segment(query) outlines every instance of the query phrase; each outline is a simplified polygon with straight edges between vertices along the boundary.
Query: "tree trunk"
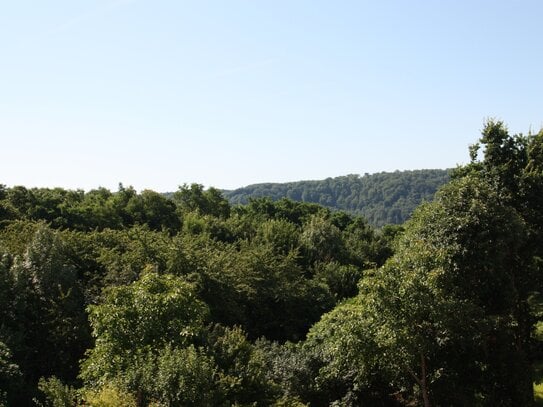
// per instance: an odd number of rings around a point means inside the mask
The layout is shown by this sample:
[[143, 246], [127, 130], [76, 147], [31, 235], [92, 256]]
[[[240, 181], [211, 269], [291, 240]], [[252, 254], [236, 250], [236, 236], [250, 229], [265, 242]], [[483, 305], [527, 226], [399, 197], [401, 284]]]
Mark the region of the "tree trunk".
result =
[[421, 378], [420, 383], [424, 407], [431, 407], [431, 403], [430, 402], [427, 381], [427, 374], [426, 361], [424, 356], [425, 355], [421, 353]]
[[137, 394], [136, 403], [137, 407], [143, 407], [143, 393], [141, 389], [138, 389]]

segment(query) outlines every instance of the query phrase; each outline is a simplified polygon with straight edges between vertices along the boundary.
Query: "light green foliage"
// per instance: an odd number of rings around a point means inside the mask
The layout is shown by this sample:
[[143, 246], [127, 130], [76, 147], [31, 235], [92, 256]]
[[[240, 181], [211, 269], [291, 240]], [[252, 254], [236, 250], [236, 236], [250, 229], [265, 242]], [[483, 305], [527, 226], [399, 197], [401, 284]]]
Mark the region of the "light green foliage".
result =
[[45, 223], [40, 221], [38, 222], [22, 220], [14, 220], [9, 222], [4, 228], [0, 228], [0, 243], [5, 250], [7, 252], [14, 256], [16, 255], [23, 256], [26, 250], [28, 245], [34, 237], [38, 229], [46, 227]]
[[539, 361], [534, 364], [534, 381], [533, 385], [534, 397], [537, 406], [543, 405], [543, 362]]
[[83, 397], [84, 403], [83, 405], [91, 407], [136, 407], [137, 405], [134, 395], [120, 388], [116, 385], [112, 383], [107, 383], [97, 390], [88, 390], [83, 392]]
[[310, 262], [325, 261], [330, 261], [334, 259], [342, 259], [344, 255], [344, 249], [340, 231], [331, 221], [321, 214], [312, 216], [304, 226], [300, 238], [300, 242]]
[[284, 397], [273, 404], [274, 407], [308, 407], [308, 404], [302, 403], [299, 399], [295, 398]]
[[44, 298], [52, 297], [60, 295], [74, 285], [76, 276], [73, 267], [67, 263], [63, 251], [62, 242], [59, 235], [42, 225], [36, 232], [32, 240], [27, 247], [24, 257], [17, 259], [14, 266], [15, 276], [17, 282], [24, 285], [28, 284], [31, 285], [38, 295]]
[[53, 376], [47, 379], [41, 377], [38, 384], [38, 388], [43, 394], [46, 399], [42, 402], [35, 400], [36, 404], [43, 407], [72, 407], [78, 404], [79, 396], [77, 390], [70, 386], [65, 384], [55, 376]]
[[311, 329], [304, 347], [306, 351], [318, 356], [320, 366], [316, 380], [319, 398], [324, 406], [337, 400], [339, 402], [349, 400], [354, 403], [362, 403], [366, 402], [372, 405], [377, 404], [378, 400], [373, 400], [369, 391], [381, 390], [380, 395], [394, 392], [387, 385], [382, 369], [386, 368], [381, 350], [376, 342], [376, 327], [373, 320], [367, 317], [367, 313], [358, 300], [352, 300], [338, 306], [332, 311], [324, 315], [322, 319], [316, 324]]
[[114, 377], [129, 366], [148, 349], [159, 349], [167, 343], [178, 346], [188, 346], [201, 331], [208, 308], [195, 296], [194, 287], [177, 277], [147, 272], [137, 281], [127, 286], [113, 287], [107, 290], [103, 304], [89, 306], [89, 318], [97, 344], [89, 353], [88, 358], [82, 365], [82, 377], [89, 383], [94, 385], [103, 383], [110, 377]]
[[299, 247], [300, 232], [296, 225], [288, 221], [281, 219], [277, 220], [271, 219], [260, 224], [257, 234], [257, 239], [266, 244], [270, 245], [275, 253], [286, 255]]
[[148, 378], [144, 385], [150, 398], [159, 401], [165, 405], [173, 407], [192, 406], [205, 406], [218, 405], [221, 390], [216, 381], [217, 373], [214, 360], [192, 346], [185, 348], [173, 348], [168, 345], [157, 354], [155, 375]]
[[539, 383], [539, 384], [534, 383], [534, 388], [533, 386], [534, 392], [534, 397], [536, 405], [539, 406], [543, 405], [543, 383]]
[[218, 384], [223, 393], [223, 399], [243, 405], [251, 405], [254, 401], [260, 405], [270, 405], [276, 397], [279, 389], [268, 377], [265, 354], [248, 340], [244, 332], [239, 327], [227, 328], [216, 324], [209, 330], [206, 341], [208, 351], [213, 357], [219, 369], [218, 378]]

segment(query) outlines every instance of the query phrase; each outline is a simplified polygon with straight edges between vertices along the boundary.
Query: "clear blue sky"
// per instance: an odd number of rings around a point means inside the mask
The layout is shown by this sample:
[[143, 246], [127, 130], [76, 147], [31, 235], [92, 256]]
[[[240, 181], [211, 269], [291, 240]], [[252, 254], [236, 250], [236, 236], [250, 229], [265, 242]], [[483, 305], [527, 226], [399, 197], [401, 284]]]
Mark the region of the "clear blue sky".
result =
[[467, 161], [467, 145], [476, 141], [486, 117], [504, 119], [513, 133], [539, 130], [543, 123], [543, 1], [486, 0], [408, 1], [229, 0], [205, 1], [120, 0], [4, 1], [0, 8], [0, 184], [92, 189], [101, 185], [116, 190], [118, 183], [163, 191], [174, 191], [179, 184], [195, 182], [228, 189], [253, 183], [317, 179], [347, 174], [425, 168], [448, 168]]

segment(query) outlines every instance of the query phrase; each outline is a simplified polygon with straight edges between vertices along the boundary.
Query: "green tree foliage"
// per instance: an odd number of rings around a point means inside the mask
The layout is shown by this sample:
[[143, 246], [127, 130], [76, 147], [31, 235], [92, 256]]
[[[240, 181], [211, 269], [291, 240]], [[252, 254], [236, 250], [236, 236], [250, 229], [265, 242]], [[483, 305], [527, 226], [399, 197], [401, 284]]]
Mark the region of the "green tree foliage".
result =
[[277, 220], [271, 219], [260, 224], [257, 231], [257, 240], [261, 241], [264, 245], [269, 245], [275, 253], [286, 255], [296, 250], [300, 247], [300, 232], [298, 227], [294, 224], [288, 221], [281, 219]]
[[65, 384], [55, 376], [53, 376], [47, 379], [41, 378], [38, 383], [38, 387], [43, 396], [44, 400], [42, 401], [34, 398], [34, 402], [41, 407], [74, 407], [78, 402], [79, 396], [77, 390], [70, 386]]
[[[167, 344], [188, 346], [200, 332], [207, 313], [207, 307], [195, 297], [194, 287], [180, 279], [170, 275], [161, 276], [150, 271], [143, 274], [141, 278], [130, 285], [109, 288], [102, 304], [89, 306], [89, 317], [96, 343], [82, 366], [82, 379], [94, 386], [102, 385], [111, 377], [115, 377], [130, 367], [137, 365], [138, 358], [145, 357], [148, 350], [161, 349]], [[137, 388], [141, 383], [131, 383]]]
[[0, 341], [0, 405], [2, 407], [16, 404], [18, 399], [18, 394], [17, 393], [23, 390], [22, 381], [22, 375], [18, 365], [13, 362], [12, 353], [5, 343]]
[[[95, 405], [117, 405], [122, 398], [129, 405], [303, 405], [305, 399], [294, 391], [296, 386], [288, 383], [287, 366], [292, 362], [308, 373], [300, 362], [316, 358], [282, 351], [284, 341], [302, 341], [313, 324], [339, 301], [356, 295], [358, 281], [364, 277], [363, 269], [381, 263], [389, 253], [392, 233], [374, 231], [364, 219], [344, 212], [334, 212], [319, 205], [288, 200], [254, 199], [247, 205], [232, 209], [218, 190], [183, 185], [173, 198], [150, 191], [140, 192], [120, 185], [117, 193], [101, 188], [89, 192], [0, 186], [0, 342], [6, 345], [0, 382], [1, 402], [17, 405], [31, 405], [32, 399], [43, 405], [69, 405], [75, 401]], [[253, 343], [258, 338], [277, 341], [272, 352]], [[308, 384], [306, 393], [318, 397], [317, 387]], [[270, 363], [278, 367], [269, 374]]]
[[368, 316], [359, 300], [352, 300], [338, 306], [332, 311], [324, 315], [322, 319], [312, 327], [305, 342], [298, 352], [306, 356], [305, 369], [311, 368], [309, 377], [314, 381], [312, 392], [301, 392], [304, 400], [310, 401], [312, 406], [345, 405], [372, 405], [379, 406], [394, 405], [394, 398], [390, 396], [394, 394], [397, 390], [390, 386], [384, 373], [384, 356], [376, 341], [374, 321]]
[[145, 226], [136, 226], [129, 229], [121, 230], [107, 230], [100, 233], [87, 234], [87, 236], [94, 249], [93, 257], [98, 265], [103, 271], [103, 286], [127, 284], [137, 280], [144, 269], [148, 267], [160, 272], [165, 271], [168, 258], [168, 252], [170, 241], [168, 233], [152, 231]]
[[174, 203], [159, 193], [149, 190], [145, 190], [139, 195], [133, 196], [128, 202], [126, 206], [126, 211], [130, 218], [130, 222], [134, 224], [144, 225], [148, 226], [151, 230], [159, 231], [165, 229], [172, 233], [176, 232], [180, 229], [181, 223], [179, 218], [176, 214], [176, 207]]
[[[120, 186], [116, 192], [101, 188], [89, 192], [0, 186], [0, 405], [28, 406], [33, 398], [42, 405], [151, 406], [413, 406], [529, 406], [532, 402], [531, 363], [543, 354], [535, 326], [540, 327], [543, 264], [543, 133], [511, 136], [502, 122], [488, 121], [479, 142], [470, 149], [472, 163], [454, 170], [452, 181], [438, 192], [434, 201], [420, 206], [405, 225], [387, 225], [376, 231], [371, 225], [403, 220], [418, 202], [430, 198], [447, 177], [446, 172], [428, 171], [341, 177], [322, 181], [271, 186], [272, 194], [263, 188], [244, 204], [232, 207], [219, 191], [196, 184], [183, 186], [171, 196]], [[370, 220], [354, 215], [361, 205], [368, 209]]]
[[200, 246], [189, 249], [191, 259], [183, 258], [178, 261], [183, 269], [187, 271], [186, 264], [191, 273], [186, 277], [196, 282], [201, 297], [210, 307], [212, 321], [228, 325], [240, 325], [246, 330], [251, 338], [263, 336], [280, 341], [301, 339], [322, 313], [332, 307], [333, 300], [326, 286], [318, 281], [307, 277], [299, 264], [295, 255], [279, 255], [270, 246], [241, 243], [239, 247], [206, 240], [200, 240]]
[[[362, 280], [358, 299], [335, 309], [311, 329], [306, 345], [317, 356], [322, 366], [318, 372], [318, 393], [323, 399], [349, 405], [367, 402], [377, 390], [379, 402], [385, 402], [387, 393], [390, 402], [408, 403], [417, 402], [423, 405], [531, 405], [530, 342], [533, 325], [529, 305], [534, 292], [541, 289], [541, 273], [539, 224], [541, 195], [531, 193], [538, 188], [538, 153], [543, 133], [528, 137], [510, 136], [502, 123], [490, 121], [486, 126], [480, 142], [483, 147], [482, 159], [477, 157], [476, 148], [471, 149], [473, 163], [455, 171], [455, 180], [438, 194], [434, 203], [424, 205], [416, 211], [399, 241], [395, 255], [382, 267]], [[378, 406], [377, 399], [369, 403]]]
[[318, 263], [315, 267], [315, 277], [316, 279], [324, 282], [334, 296], [337, 302], [347, 298], [354, 297], [358, 292], [358, 284], [363, 276], [363, 271], [354, 265], [343, 265], [337, 262], [326, 262], [324, 263]]
[[[477, 173], [490, 180], [503, 197], [503, 201], [515, 208], [524, 220], [527, 232], [527, 238], [522, 246], [519, 261], [524, 273], [515, 280], [515, 284], [519, 298], [517, 305], [516, 317], [523, 332], [522, 339], [524, 348], [531, 345], [529, 339], [535, 320], [534, 314], [530, 309], [529, 299], [540, 294], [543, 287], [543, 247], [541, 243], [543, 236], [543, 129], [536, 134], [522, 135], [510, 135], [505, 125], [501, 121], [489, 120], [486, 124], [481, 138], [478, 143], [471, 147], [472, 161], [470, 165], [457, 170], [455, 176], [459, 177], [469, 172]], [[477, 153], [480, 148], [482, 152], [480, 159]]]
[[305, 402], [312, 406], [326, 405], [323, 396], [323, 392], [319, 391], [318, 385], [315, 379], [317, 377], [319, 370], [323, 365], [322, 361], [317, 353], [305, 346], [300, 342], [296, 344], [290, 343], [280, 344], [263, 339], [259, 339], [254, 345], [264, 357], [266, 365], [265, 372], [267, 376], [276, 386], [280, 394], [280, 398], [276, 405], [298, 405]]
[[522, 333], [515, 315], [519, 295], [515, 283], [525, 271], [519, 267], [518, 258], [526, 233], [524, 222], [513, 207], [503, 204], [502, 198], [492, 185], [477, 176], [468, 176], [451, 183], [438, 194], [435, 202], [419, 208], [401, 238], [395, 255], [369, 277], [363, 279], [358, 299], [342, 305], [323, 317], [311, 330], [306, 345], [320, 356], [322, 366], [319, 370], [320, 396], [325, 399], [349, 405], [403, 402], [417, 402], [423, 405], [529, 405], [531, 398], [531, 379], [526, 350], [519, 346]]
[[85, 405], [89, 405], [93, 407], [137, 407], [137, 404], [135, 396], [127, 391], [112, 383], [108, 383], [96, 390], [88, 390], [84, 392], [83, 397]]
[[145, 225], [151, 229], [159, 231], [164, 229], [171, 233], [177, 232], [180, 228], [181, 224], [175, 203], [168, 199], [162, 194], [147, 190], [139, 194], [131, 187], [125, 188], [120, 184], [118, 192], [113, 193], [103, 187], [86, 193], [80, 190], [72, 191], [59, 188], [52, 189], [42, 188], [28, 189], [22, 186], [4, 189], [0, 197], [0, 226], [8, 224], [15, 219], [36, 221], [41, 220], [48, 223], [54, 228], [87, 231], [97, 229], [102, 230], [107, 228], [118, 229], [135, 225]]
[[[217, 370], [213, 360], [200, 349], [196, 349], [193, 345], [186, 347], [175, 347], [168, 345], [159, 350], [156, 356], [148, 353], [146, 358], [138, 367], [137, 376], [142, 375], [141, 387], [138, 394], [144, 393], [147, 399], [158, 401], [162, 405], [176, 407], [189, 406], [203, 406], [220, 405], [222, 393], [216, 381]], [[134, 374], [129, 369], [128, 375]]]
[[265, 406], [274, 399], [275, 387], [266, 379], [262, 358], [240, 328], [229, 329], [216, 325], [211, 329], [204, 329], [203, 323], [208, 313], [207, 308], [196, 296], [195, 288], [178, 277], [147, 272], [133, 284], [108, 289], [103, 303], [89, 307], [89, 316], [96, 342], [82, 366], [82, 377], [88, 386], [99, 390], [114, 383], [121, 388], [126, 388], [134, 394], [139, 405], [153, 401], [170, 406], [198, 406], [242, 404], [250, 405], [257, 400]]
[[184, 183], [172, 196], [173, 200], [183, 212], [197, 212], [202, 215], [210, 215], [221, 218], [225, 218], [229, 216], [230, 210], [230, 206], [227, 201], [217, 189], [211, 188], [204, 190], [203, 186], [198, 184], [192, 184], [189, 186]]
[[306, 258], [312, 263], [320, 261], [325, 262], [337, 258], [343, 258], [344, 249], [340, 229], [333, 224], [327, 217], [320, 215], [313, 215], [305, 225], [301, 234], [300, 240], [302, 247], [306, 254]]
[[266, 357], [260, 348], [249, 341], [244, 331], [238, 327], [229, 328], [216, 324], [208, 328], [205, 340], [205, 344], [208, 354], [213, 357], [218, 369], [218, 386], [222, 389], [224, 404], [238, 403], [242, 405], [250, 405], [256, 401], [261, 405], [271, 405], [280, 393], [277, 385], [269, 379], [267, 372]]
[[448, 170], [418, 170], [387, 173], [383, 172], [364, 176], [350, 175], [317, 181], [303, 181], [279, 184], [257, 184], [234, 190], [223, 192], [232, 204], [247, 204], [254, 198], [268, 197], [274, 201], [288, 198], [288, 200], [314, 203], [337, 210], [343, 210], [355, 214], [364, 216], [374, 226], [382, 226], [386, 224], [401, 224], [409, 217], [417, 205], [424, 201], [431, 200], [437, 189], [449, 180]]
[[424, 405], [430, 405], [430, 400], [444, 404], [527, 405], [530, 395], [525, 389], [530, 380], [526, 354], [516, 344], [519, 334], [515, 317], [515, 308], [518, 295], [514, 282], [523, 271], [516, 262], [525, 234], [523, 222], [514, 209], [502, 204], [499, 194], [478, 177], [467, 177], [451, 184], [438, 195], [436, 203], [420, 209], [402, 238], [398, 251], [377, 274], [374, 281], [367, 281], [363, 288], [365, 310], [381, 325], [374, 336], [386, 355], [394, 355], [390, 362], [389, 373], [405, 372], [395, 379], [398, 387], [406, 386], [405, 379], [418, 387]]
[[61, 237], [44, 225], [40, 225], [22, 255], [14, 256], [4, 252], [1, 256], [0, 274], [2, 297], [2, 308], [0, 312], [0, 339], [12, 350], [15, 363], [20, 367], [27, 390], [18, 395], [18, 404], [23, 405], [32, 397], [32, 388], [41, 376], [50, 376], [55, 374], [64, 379], [74, 380], [79, 369], [79, 361], [89, 344], [90, 340], [82, 295], [75, 270], [68, 260]]

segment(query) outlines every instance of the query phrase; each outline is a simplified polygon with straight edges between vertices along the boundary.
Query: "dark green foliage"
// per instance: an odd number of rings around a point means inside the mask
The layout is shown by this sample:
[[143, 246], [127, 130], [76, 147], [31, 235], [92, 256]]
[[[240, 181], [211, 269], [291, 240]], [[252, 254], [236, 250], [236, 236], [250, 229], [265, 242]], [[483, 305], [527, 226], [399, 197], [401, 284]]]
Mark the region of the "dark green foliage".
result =
[[271, 219], [260, 224], [257, 233], [257, 240], [271, 247], [274, 253], [286, 255], [296, 250], [300, 247], [300, 232], [298, 227], [294, 224], [288, 221], [281, 219], [277, 220]]
[[179, 218], [176, 214], [176, 207], [174, 203], [166, 198], [161, 194], [148, 190], [144, 190], [141, 194], [133, 197], [129, 200], [126, 206], [126, 211], [131, 217], [132, 224], [146, 225], [152, 230], [159, 231], [164, 229], [172, 233], [177, 232], [180, 228], [181, 223]]
[[[27, 406], [34, 400], [42, 405], [221, 406], [529, 406], [532, 402], [531, 364], [543, 355], [540, 339], [543, 262], [543, 134], [510, 136], [502, 122], [489, 121], [477, 146], [471, 147], [472, 163], [454, 171], [453, 180], [438, 192], [432, 202], [421, 205], [405, 225], [387, 225], [376, 231], [365, 218], [331, 208], [342, 202], [353, 204], [369, 184], [384, 201], [383, 206], [368, 206], [375, 213], [382, 210], [387, 220], [402, 215], [399, 205], [419, 200], [445, 173], [418, 172], [382, 174], [380, 186], [371, 184], [379, 176], [343, 177], [312, 183], [326, 206], [288, 199], [309, 199], [312, 189], [288, 192], [289, 198], [258, 197], [233, 208], [217, 189], [184, 185], [171, 197], [148, 191], [139, 192], [121, 185], [116, 193], [102, 188], [89, 192], [0, 186], [0, 404]], [[349, 200], [340, 192], [349, 186]]]
[[172, 194], [172, 199], [179, 207], [184, 212], [197, 212], [201, 215], [210, 215], [221, 218], [225, 218], [229, 216], [230, 212], [230, 206], [227, 201], [217, 189], [211, 188], [204, 190], [203, 186], [198, 184], [192, 184], [189, 186], [185, 184], [185, 185], [179, 187], [178, 191]]
[[295, 257], [277, 254], [269, 245], [253, 245], [243, 244], [238, 248], [215, 243], [202, 241], [206, 246], [191, 249], [192, 254], [198, 256], [189, 260], [194, 266], [193, 271], [187, 278], [195, 280], [201, 297], [210, 307], [212, 321], [230, 325], [241, 325], [248, 333], [251, 338], [257, 338], [261, 336], [283, 341], [287, 339], [296, 340], [303, 337], [311, 325], [318, 319], [321, 314], [333, 306], [333, 300], [326, 285], [305, 276]]
[[[318, 367], [316, 394], [319, 400], [347, 405], [371, 404], [432, 405], [529, 406], [533, 401], [530, 366], [533, 348], [530, 344], [535, 316], [539, 315], [534, 308], [536, 292], [541, 291], [541, 238], [539, 225], [541, 196], [529, 193], [537, 185], [531, 177], [538, 177], [537, 154], [543, 133], [530, 137], [509, 136], [502, 123], [488, 122], [481, 140], [484, 156], [478, 161], [473, 147], [471, 164], [455, 171], [455, 180], [441, 190], [433, 203], [424, 205], [417, 210], [401, 235], [394, 255], [381, 268], [362, 277], [359, 297], [335, 308], [312, 327], [305, 345], [316, 358]], [[302, 389], [302, 399], [309, 402], [310, 396]]]
[[[369, 314], [380, 326], [375, 337], [385, 353], [396, 355], [389, 362], [399, 387], [413, 375], [413, 384], [419, 387], [421, 401], [426, 391], [430, 399], [451, 405], [527, 405], [526, 383], [530, 383], [529, 371], [525, 353], [515, 345], [515, 337], [520, 334], [514, 312], [519, 297], [514, 282], [524, 270], [518, 268], [517, 257], [525, 235], [523, 222], [513, 208], [503, 205], [499, 195], [489, 184], [475, 177], [466, 177], [448, 185], [438, 196], [435, 203], [423, 207], [417, 212], [402, 238], [397, 253], [377, 274], [375, 284], [365, 283], [363, 290], [363, 303]], [[397, 376], [404, 369], [404, 376]], [[399, 293], [392, 296], [386, 293]]]
[[225, 197], [229, 199], [232, 204], [245, 204], [250, 203], [252, 198], [268, 197], [274, 201], [284, 198], [295, 201], [314, 203], [337, 210], [342, 210], [355, 214], [364, 216], [374, 226], [382, 226], [386, 224], [400, 224], [407, 220], [417, 205], [424, 201], [430, 201], [437, 189], [449, 180], [448, 170], [418, 170], [416, 171], [398, 171], [391, 173], [380, 173], [362, 176], [356, 175], [351, 175], [327, 179], [319, 181], [303, 181], [279, 184], [257, 184], [234, 190], [224, 192]]
[[71, 386], [65, 384], [55, 376], [53, 376], [47, 379], [41, 378], [38, 383], [38, 388], [42, 394], [39, 399], [43, 398], [43, 402], [38, 399], [33, 399], [39, 407], [71, 407], [77, 404], [79, 399], [77, 390]]
[[165, 271], [170, 241], [167, 233], [163, 232], [150, 231], [146, 226], [136, 226], [125, 230], [106, 230], [100, 233], [87, 234], [87, 237], [94, 248], [94, 258], [99, 268], [104, 270], [103, 285], [112, 285], [127, 284], [137, 280], [142, 272], [147, 266], [156, 271]]
[[[248, 206], [232, 208], [216, 189], [205, 190], [199, 185], [181, 187], [172, 200], [151, 191], [137, 192], [121, 185], [116, 193], [103, 188], [87, 192], [52, 189], [0, 188], [0, 248], [0, 341], [7, 347], [1, 359], [0, 401], [16, 405], [30, 405], [32, 398], [44, 405], [69, 405], [82, 383], [85, 388], [76, 395], [90, 403], [117, 403], [124, 399], [126, 406], [156, 401], [170, 405], [301, 405], [299, 395], [282, 391], [278, 376], [268, 375], [269, 354], [252, 342], [261, 337], [280, 342], [303, 340], [311, 326], [340, 300], [354, 295], [364, 267], [380, 263], [391, 242], [361, 218], [342, 212], [333, 212], [319, 205], [288, 200], [254, 199]], [[208, 331], [204, 326], [204, 319], [214, 324]], [[95, 336], [90, 335], [89, 319]]]
[[80, 190], [72, 191], [59, 188], [52, 189], [42, 188], [27, 189], [21, 186], [5, 189], [0, 196], [0, 226], [8, 224], [15, 219], [36, 221], [40, 220], [49, 223], [53, 228], [89, 231], [97, 229], [102, 230], [107, 228], [118, 229], [135, 225], [147, 225], [150, 229], [159, 231], [164, 229], [173, 234], [180, 229], [181, 223], [176, 211], [176, 205], [161, 194], [147, 190], [139, 194], [131, 187], [125, 188], [120, 184], [118, 192], [113, 193], [104, 188], [90, 191], [86, 193]]
[[265, 357], [266, 365], [266, 374], [271, 381], [277, 385], [283, 399], [288, 400], [302, 400], [309, 403], [312, 406], [326, 405], [327, 400], [323, 397], [323, 392], [319, 391], [318, 384], [315, 379], [318, 375], [319, 369], [323, 367], [323, 362], [318, 353], [301, 344], [287, 343], [283, 345], [265, 340], [261, 339], [254, 344]]
[[285, 198], [280, 199], [274, 202], [271, 198], [267, 197], [261, 198], [255, 198], [249, 197], [247, 205], [233, 207], [237, 214], [262, 221], [268, 219], [285, 220], [296, 225], [300, 226], [308, 220], [310, 216], [320, 213], [325, 213], [330, 214], [329, 210], [317, 204], [302, 202], [298, 202]]
[[[381, 352], [375, 338], [375, 328], [359, 301], [352, 300], [341, 304], [329, 313], [324, 315], [322, 319], [312, 327], [307, 339], [300, 351], [311, 364], [313, 372], [313, 392], [303, 398], [315, 406], [342, 405], [353, 406], [360, 405], [391, 406], [396, 405], [395, 395], [397, 391], [390, 383], [386, 373], [384, 360], [386, 356]], [[392, 358], [401, 355], [390, 354]]]
[[277, 397], [279, 393], [279, 387], [269, 378], [266, 363], [266, 355], [260, 348], [249, 341], [242, 329], [238, 327], [228, 328], [218, 325], [214, 325], [208, 328], [205, 338], [205, 348], [216, 364], [218, 371], [218, 381], [223, 393], [224, 404], [232, 404], [237, 403], [250, 406], [252, 402], [256, 402], [260, 405], [270, 405]]
[[358, 292], [358, 283], [364, 275], [361, 269], [353, 265], [342, 265], [336, 262], [328, 262], [326, 263], [320, 263], [315, 266], [315, 277], [316, 279], [324, 282], [334, 296], [337, 302], [347, 298], [354, 297]]
[[25, 384], [28, 388], [18, 395], [18, 403], [24, 405], [32, 397], [33, 387], [41, 376], [50, 376], [54, 374], [68, 381], [73, 381], [79, 370], [79, 362], [85, 350], [90, 344], [90, 337], [84, 309], [84, 301], [75, 269], [70, 263], [66, 255], [64, 244], [59, 234], [52, 231], [41, 224], [27, 246], [24, 254], [13, 257], [6, 253], [2, 254], [0, 269], [0, 287], [3, 306], [0, 312], [0, 339], [12, 350], [14, 360], [21, 370]]
[[515, 316], [519, 296], [514, 283], [525, 272], [518, 267], [518, 256], [525, 238], [525, 228], [521, 218], [512, 207], [503, 204], [500, 196], [490, 184], [475, 176], [468, 176], [451, 183], [438, 194], [435, 201], [418, 209], [399, 242], [396, 254], [382, 267], [361, 280], [359, 297], [335, 308], [312, 327], [305, 345], [320, 362], [317, 377], [317, 393], [325, 405], [335, 401], [341, 405], [392, 405], [399, 403], [426, 405], [529, 405], [531, 395], [529, 366], [525, 349], [518, 347], [522, 332]]
[[19, 393], [23, 390], [22, 375], [18, 365], [13, 362], [13, 358], [10, 350], [4, 343], [0, 341], [0, 406], [6, 406], [15, 405], [18, 399]]
[[[500, 193], [503, 202], [515, 208], [524, 221], [527, 236], [521, 248], [517, 267], [524, 272], [514, 280], [519, 299], [515, 315], [523, 333], [519, 339], [525, 349], [534, 345], [528, 341], [536, 319], [528, 301], [534, 294], [540, 294], [543, 290], [543, 239], [543, 129], [536, 134], [522, 135], [510, 135], [502, 121], [488, 120], [479, 143], [472, 147], [472, 162], [468, 166], [456, 170], [454, 176], [459, 177], [467, 173], [477, 173], [489, 180]], [[477, 159], [476, 152], [481, 148], [483, 153], [481, 159]]]

